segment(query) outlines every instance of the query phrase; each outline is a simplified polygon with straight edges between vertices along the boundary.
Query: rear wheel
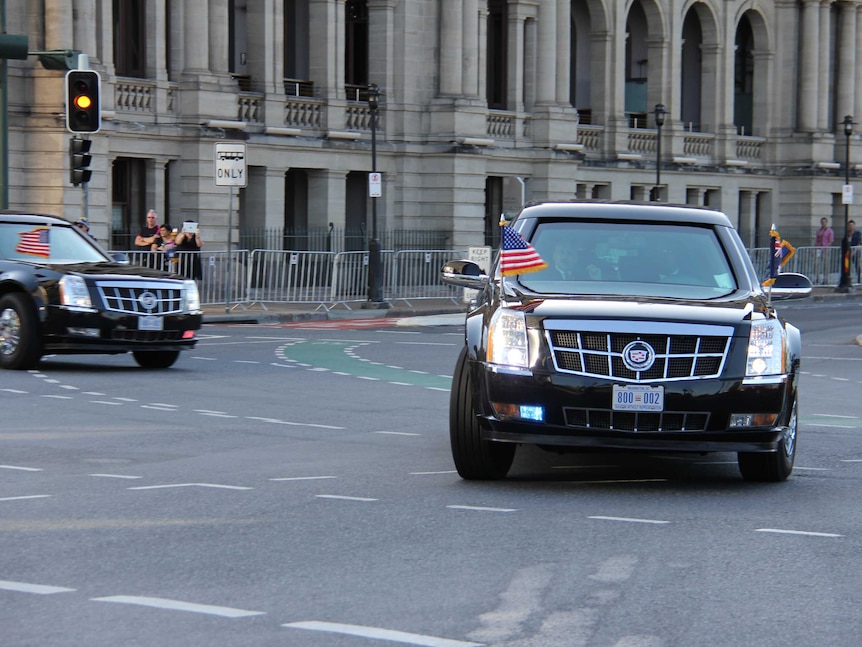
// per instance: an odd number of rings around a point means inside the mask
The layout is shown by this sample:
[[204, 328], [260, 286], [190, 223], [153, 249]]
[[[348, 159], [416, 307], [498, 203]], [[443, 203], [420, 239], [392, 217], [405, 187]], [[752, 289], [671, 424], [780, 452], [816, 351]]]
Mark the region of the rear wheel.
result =
[[778, 482], [786, 480], [792, 472], [795, 459], [798, 421], [798, 400], [794, 400], [789, 423], [783, 439], [775, 453], [753, 453], [739, 452], [738, 457], [738, 465], [743, 478], [748, 481], [769, 482]]
[[135, 360], [141, 367], [149, 369], [158, 369], [167, 368], [173, 365], [176, 361], [179, 355], [180, 351], [134, 351], [133, 356]]
[[472, 383], [467, 362], [467, 351], [465, 347], [461, 353], [456, 365], [450, 397], [450, 440], [452, 454], [457, 471], [462, 478], [469, 480], [495, 480], [504, 478], [512, 465], [516, 448], [515, 444], [483, 440], [481, 436], [481, 422], [476, 413], [473, 400]]
[[39, 326], [36, 313], [27, 296], [19, 293], [11, 293], [0, 298], [0, 368], [17, 370], [34, 368], [38, 363], [42, 354], [42, 349]]

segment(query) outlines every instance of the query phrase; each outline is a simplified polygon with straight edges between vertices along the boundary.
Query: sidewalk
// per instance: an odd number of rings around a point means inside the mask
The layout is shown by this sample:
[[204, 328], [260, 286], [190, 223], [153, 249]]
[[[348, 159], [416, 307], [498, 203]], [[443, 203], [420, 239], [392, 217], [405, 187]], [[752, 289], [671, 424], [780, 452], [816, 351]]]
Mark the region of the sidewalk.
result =
[[[407, 301], [387, 302], [390, 308], [373, 308], [363, 302], [349, 303], [351, 310], [341, 303], [327, 311], [324, 307], [314, 303], [274, 303], [232, 304], [229, 308], [224, 304], [213, 304], [204, 306], [204, 323], [245, 323], [268, 324], [303, 321], [317, 321], [341, 319], [366, 319], [371, 318], [423, 316], [441, 314], [466, 313], [469, 305], [465, 303], [457, 303], [450, 299], [414, 299]], [[805, 300], [819, 302], [851, 299], [852, 300], [862, 299], [862, 286], [855, 286], [850, 293], [837, 293], [834, 287], [815, 287], [812, 295]]]

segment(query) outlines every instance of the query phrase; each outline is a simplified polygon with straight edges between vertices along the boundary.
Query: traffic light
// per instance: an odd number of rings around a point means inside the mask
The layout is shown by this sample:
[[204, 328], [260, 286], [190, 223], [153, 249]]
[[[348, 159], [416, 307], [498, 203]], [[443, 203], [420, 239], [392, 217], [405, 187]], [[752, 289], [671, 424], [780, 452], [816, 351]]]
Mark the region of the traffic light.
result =
[[101, 124], [100, 91], [100, 77], [98, 72], [90, 70], [70, 70], [65, 77], [66, 99], [66, 125], [68, 130], [72, 132], [91, 133], [99, 131]]
[[69, 152], [70, 156], [70, 180], [72, 184], [76, 186], [87, 183], [91, 180], [92, 171], [88, 168], [92, 161], [92, 157], [89, 153], [92, 144], [92, 140], [87, 140], [77, 137], [70, 138]]

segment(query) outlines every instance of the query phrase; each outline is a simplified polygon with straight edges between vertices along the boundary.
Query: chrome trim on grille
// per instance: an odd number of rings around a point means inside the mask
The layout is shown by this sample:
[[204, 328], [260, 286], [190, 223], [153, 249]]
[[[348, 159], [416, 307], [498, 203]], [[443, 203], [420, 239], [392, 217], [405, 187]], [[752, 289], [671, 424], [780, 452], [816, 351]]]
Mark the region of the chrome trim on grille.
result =
[[[97, 281], [96, 286], [106, 310], [128, 314], [141, 315], [163, 315], [181, 313], [183, 302], [183, 288], [182, 283], [135, 281]], [[144, 305], [151, 304], [149, 308]], [[147, 296], [142, 300], [143, 295]]]
[[[545, 321], [545, 337], [551, 351], [555, 370], [560, 373], [610, 379], [620, 382], [644, 383], [716, 378], [722, 374], [733, 333], [733, 327], [672, 323], [620, 321], [552, 321]], [[648, 370], [634, 371], [624, 365], [622, 353], [626, 345], [636, 340], [646, 341], [655, 351], [655, 361]]]

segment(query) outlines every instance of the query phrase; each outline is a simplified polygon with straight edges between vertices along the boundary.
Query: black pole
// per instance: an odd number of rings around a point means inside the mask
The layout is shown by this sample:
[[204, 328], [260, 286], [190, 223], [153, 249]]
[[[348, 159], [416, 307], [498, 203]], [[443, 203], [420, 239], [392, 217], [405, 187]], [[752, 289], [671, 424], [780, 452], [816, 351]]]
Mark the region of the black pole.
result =
[[[380, 241], [378, 237], [377, 220], [377, 199], [376, 194], [371, 196], [372, 221], [371, 226], [371, 236], [369, 242], [369, 265], [368, 288], [368, 301], [374, 304], [383, 304], [382, 291], [381, 256]], [[368, 86], [368, 98], [370, 113], [371, 139], [372, 147], [371, 174], [377, 174], [377, 147], [376, 143], [377, 125], [380, 92], [376, 83]], [[371, 194], [371, 185], [369, 181], [369, 194]]]
[[[835, 290], [839, 292], [851, 292], [852, 286], [850, 268], [850, 242], [848, 229], [849, 227], [849, 202], [846, 197], [844, 200], [844, 229], [841, 243], [840, 268], [840, 279], [839, 284]], [[852, 134], [853, 120], [852, 116], [846, 115], [843, 120], [845, 139], [845, 186], [850, 185], [850, 135]]]
[[[8, 132], [8, 66], [7, 61], [4, 57], [0, 62], [0, 208], [9, 209]], [[0, 32], [6, 33], [6, 0], [0, 0]]]
[[660, 201], [660, 197], [661, 177], [660, 173], [661, 159], [661, 129], [664, 123], [666, 112], [664, 104], [656, 104], [654, 111], [654, 116], [657, 130], [656, 143], [656, 182], [652, 192], [651, 201]]

